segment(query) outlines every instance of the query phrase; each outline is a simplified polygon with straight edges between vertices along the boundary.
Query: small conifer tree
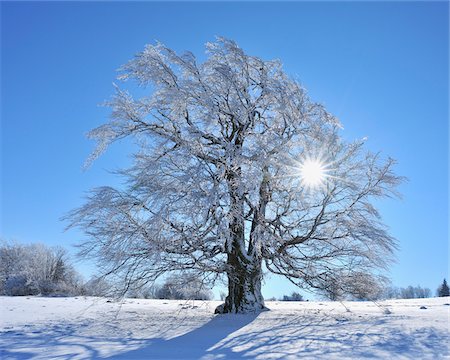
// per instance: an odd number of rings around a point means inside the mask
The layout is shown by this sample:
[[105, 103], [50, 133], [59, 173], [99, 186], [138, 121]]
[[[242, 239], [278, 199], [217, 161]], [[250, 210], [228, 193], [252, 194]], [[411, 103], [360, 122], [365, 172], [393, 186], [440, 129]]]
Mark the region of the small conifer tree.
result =
[[437, 291], [439, 297], [443, 297], [450, 296], [450, 290], [448, 285], [446, 281], [446, 279], [444, 279], [442, 284], [439, 287]]

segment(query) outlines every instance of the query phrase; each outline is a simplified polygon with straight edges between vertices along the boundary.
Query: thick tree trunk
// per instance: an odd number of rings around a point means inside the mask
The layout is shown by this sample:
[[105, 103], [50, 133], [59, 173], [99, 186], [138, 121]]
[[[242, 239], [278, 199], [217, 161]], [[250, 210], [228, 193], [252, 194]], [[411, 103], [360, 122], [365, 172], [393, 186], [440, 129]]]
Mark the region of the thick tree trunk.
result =
[[254, 313], [268, 309], [264, 306], [264, 300], [261, 291], [262, 270], [261, 268], [261, 260], [245, 263], [233, 254], [230, 254], [228, 260], [231, 269], [228, 275], [228, 295], [225, 300], [225, 303], [217, 307], [215, 311], [217, 313]]
[[[226, 246], [227, 250], [227, 256], [228, 295], [225, 300], [225, 303], [217, 307], [215, 313], [252, 313], [261, 311], [266, 309], [264, 305], [264, 300], [261, 293], [262, 267], [261, 257], [252, 250], [249, 255], [245, 247], [244, 210], [244, 200], [240, 184], [242, 180], [241, 175], [241, 168], [238, 166], [227, 171], [226, 177], [230, 194], [230, 213], [232, 220], [229, 226], [231, 237], [227, 242]], [[237, 135], [235, 143], [238, 152], [242, 147], [243, 140], [241, 136]]]

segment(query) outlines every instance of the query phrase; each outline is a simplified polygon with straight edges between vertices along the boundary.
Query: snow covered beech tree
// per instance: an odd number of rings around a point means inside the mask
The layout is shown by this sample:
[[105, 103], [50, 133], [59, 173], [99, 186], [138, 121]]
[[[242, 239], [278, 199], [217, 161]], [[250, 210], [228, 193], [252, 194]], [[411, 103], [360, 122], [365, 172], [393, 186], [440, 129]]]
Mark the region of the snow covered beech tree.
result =
[[105, 272], [119, 276], [127, 288], [152, 282], [166, 272], [188, 272], [212, 285], [218, 280], [227, 280], [228, 296], [216, 312], [246, 313], [265, 309], [260, 287], [265, 271], [285, 276], [298, 286], [311, 289], [322, 289], [363, 273], [376, 273], [390, 262], [396, 242], [388, 233], [372, 203], [377, 198], [396, 195], [395, 187], [402, 180], [392, 172], [394, 161], [363, 150], [364, 140], [348, 143], [339, 136], [340, 122], [320, 105], [311, 101], [302, 87], [285, 74], [279, 61], [265, 61], [247, 54], [232, 41], [219, 37], [216, 42], [206, 44], [208, 59], [199, 65], [192, 53], [179, 54], [159, 43], [147, 46], [121, 69], [120, 81], [135, 80], [149, 95], [137, 99], [117, 85], [115, 95], [108, 103], [112, 110], [110, 121], [91, 131], [88, 136], [99, 143], [90, 160], [98, 156], [113, 142], [128, 137], [133, 137], [139, 149], [133, 156], [133, 166], [119, 173], [126, 179], [126, 186], [120, 189], [104, 187], [93, 190], [85, 205], [69, 213], [70, 226], [83, 229], [89, 239], [82, 244], [82, 254], [96, 257]]

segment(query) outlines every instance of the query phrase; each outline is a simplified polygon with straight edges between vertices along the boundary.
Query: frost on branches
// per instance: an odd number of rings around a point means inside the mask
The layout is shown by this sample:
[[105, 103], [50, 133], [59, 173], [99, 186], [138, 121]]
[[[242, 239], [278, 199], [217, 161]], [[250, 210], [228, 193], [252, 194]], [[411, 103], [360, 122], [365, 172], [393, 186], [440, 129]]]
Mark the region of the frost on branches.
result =
[[208, 59], [199, 65], [192, 53], [178, 54], [161, 44], [149, 45], [121, 68], [120, 81], [132, 80], [148, 90], [148, 96], [137, 98], [118, 86], [109, 106], [112, 110], [110, 121], [88, 133], [98, 144], [91, 161], [116, 140], [132, 136], [140, 150], [133, 155], [133, 166], [121, 172], [128, 185], [123, 189], [105, 187], [93, 189], [85, 205], [69, 213], [70, 226], [82, 228], [88, 239], [82, 246], [82, 254], [96, 257], [105, 272], [120, 277], [126, 289], [153, 281], [166, 272], [189, 273], [211, 285], [220, 279], [228, 282], [228, 294], [224, 303], [215, 311], [226, 313], [245, 313], [265, 309], [260, 287], [264, 271], [285, 276], [300, 287], [322, 290], [364, 273], [376, 273], [390, 262], [395, 245], [371, 202], [380, 197], [396, 195], [395, 187], [402, 180], [391, 172], [394, 161], [363, 150], [363, 140], [348, 144], [339, 135], [340, 123], [319, 104], [312, 102], [300, 85], [285, 74], [279, 61], [265, 61], [247, 54], [232, 41], [220, 37], [216, 42], [206, 44]]

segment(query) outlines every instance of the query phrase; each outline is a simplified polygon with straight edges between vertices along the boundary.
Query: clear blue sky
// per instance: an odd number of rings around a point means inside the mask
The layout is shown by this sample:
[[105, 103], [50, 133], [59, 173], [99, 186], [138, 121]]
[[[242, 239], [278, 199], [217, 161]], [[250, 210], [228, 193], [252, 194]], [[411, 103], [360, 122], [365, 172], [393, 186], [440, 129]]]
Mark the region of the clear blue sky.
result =
[[[368, 147], [398, 159], [397, 173], [410, 179], [400, 189], [404, 196], [402, 201], [387, 200], [379, 204], [385, 221], [399, 241], [398, 262], [392, 267], [391, 276], [394, 284], [401, 286], [421, 284], [434, 290], [449, 272], [448, 227], [448, 79], [448, 2], [401, 2], [369, 3], [365, 2], [213, 3], [125, 3], [51, 2], [47, 3], [1, 2], [1, 237], [26, 242], [41, 242], [69, 247], [80, 239], [81, 235], [75, 231], [63, 232], [64, 224], [58, 219], [71, 209], [81, 204], [84, 193], [94, 186], [118, 184], [120, 180], [107, 171], [128, 165], [129, 144], [115, 145], [85, 173], [81, 167], [94, 146], [83, 134], [107, 120], [108, 109], [97, 106], [111, 95], [117, 68], [128, 60], [147, 43], [159, 40], [178, 51], [189, 50], [204, 60], [204, 43], [220, 35], [233, 39], [249, 53], [268, 59], [281, 58], [287, 72], [301, 81], [313, 99], [322, 103], [341, 120], [345, 128], [342, 136], [352, 139], [369, 136]], [[279, 296], [292, 290], [285, 281], [269, 280], [262, 291], [267, 296]], [[90, 271], [89, 264], [79, 264], [87, 275]]]

